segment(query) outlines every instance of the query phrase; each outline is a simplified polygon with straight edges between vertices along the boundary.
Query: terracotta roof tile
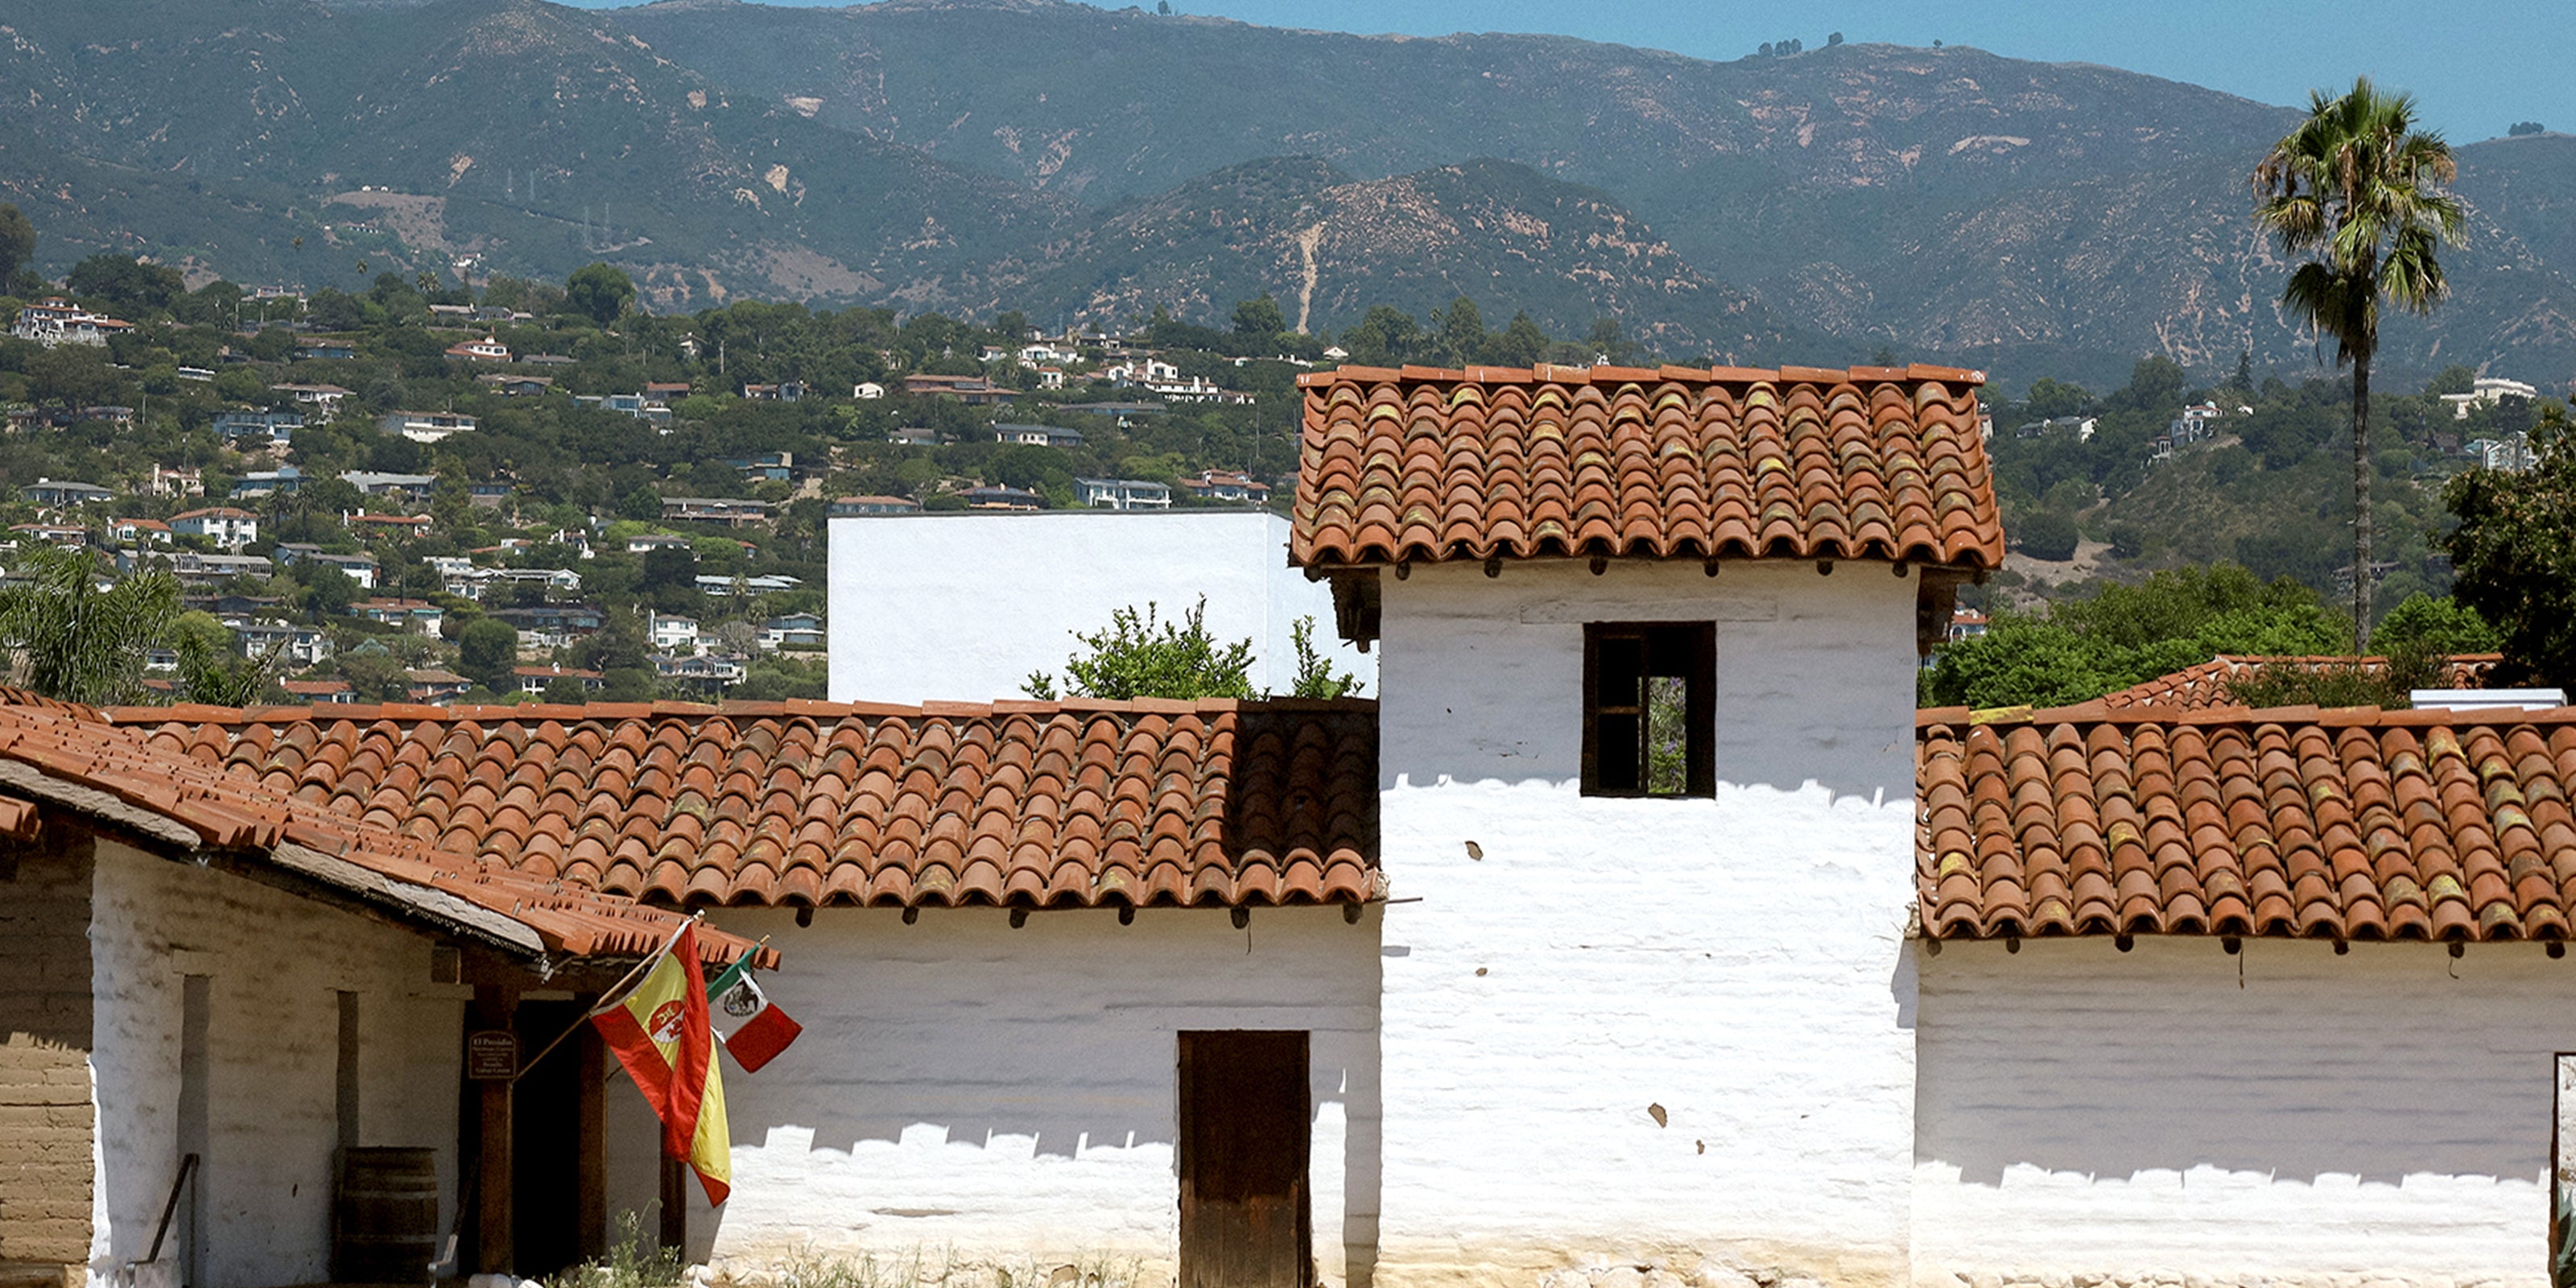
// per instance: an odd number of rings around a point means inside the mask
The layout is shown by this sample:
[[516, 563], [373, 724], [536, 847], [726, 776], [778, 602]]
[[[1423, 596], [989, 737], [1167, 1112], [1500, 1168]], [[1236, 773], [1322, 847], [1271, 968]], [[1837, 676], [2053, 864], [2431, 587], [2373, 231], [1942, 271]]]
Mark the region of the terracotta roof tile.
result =
[[[31, 828], [27, 797], [140, 832], [157, 843], [189, 853], [226, 853], [304, 870], [304, 875], [395, 911], [526, 951], [585, 957], [636, 957], [659, 947], [679, 926], [676, 914], [433, 847], [290, 794], [267, 766], [287, 764], [318, 741], [305, 712], [258, 709], [269, 720], [234, 748], [241, 760], [229, 773], [208, 750], [115, 725], [86, 708], [37, 700], [0, 702], [0, 773], [12, 790], [0, 800], [0, 833]], [[709, 959], [727, 962], [752, 946], [745, 940], [710, 931], [700, 941]], [[439, 910], [446, 899], [473, 905], [489, 918], [457, 922]], [[308, 771], [326, 760], [305, 760]]]
[[[2228, 684], [2271, 664], [2316, 669], [2334, 666], [2356, 666], [2371, 673], [2385, 669], [2385, 657], [2345, 657], [2321, 655], [2220, 655], [2211, 661], [2150, 679], [2099, 699], [2108, 708], [2152, 707], [2169, 710], [2188, 710], [2231, 706]], [[2479, 688], [2502, 659], [2500, 654], [2464, 654], [2449, 658], [2441, 679], [2444, 688]]]
[[2207, 708], [2190, 711], [2089, 706], [1982, 721], [1957, 708], [1918, 715], [1918, 889], [1925, 931], [1931, 938], [2166, 933], [2349, 939], [2511, 940], [2568, 938], [2576, 909], [2576, 816], [2570, 816], [2570, 783], [2576, 783], [2576, 710], [2494, 712]]
[[1303, 566], [1562, 555], [1878, 558], [1995, 567], [2005, 547], [1975, 400], [1982, 373], [1934, 367], [1764, 370], [1676, 368], [1388, 369], [1347, 367], [1304, 375], [1305, 415], [1291, 554]]
[[424, 719], [408, 709], [335, 706], [265, 720], [222, 710], [116, 709], [160, 753], [308, 800], [333, 817], [399, 833], [485, 866], [671, 904], [1074, 905], [1357, 903], [1383, 894], [1377, 854], [1376, 716], [1372, 702], [1070, 701], [888, 707], [805, 703], [716, 708], [693, 704], [593, 705], [570, 717], [509, 707], [457, 708]]

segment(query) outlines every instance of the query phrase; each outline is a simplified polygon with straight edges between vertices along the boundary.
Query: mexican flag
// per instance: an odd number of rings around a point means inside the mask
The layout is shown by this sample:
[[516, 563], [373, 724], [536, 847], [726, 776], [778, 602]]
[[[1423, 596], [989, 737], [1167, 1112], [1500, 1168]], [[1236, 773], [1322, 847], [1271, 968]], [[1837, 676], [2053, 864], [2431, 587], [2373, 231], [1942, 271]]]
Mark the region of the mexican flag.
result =
[[665, 946], [640, 982], [620, 999], [593, 1011], [591, 1020], [663, 1123], [665, 1156], [685, 1159], [696, 1172], [711, 1203], [722, 1205], [730, 1191], [729, 1136], [715, 1038], [691, 921]]
[[771, 1002], [757, 984], [748, 953], [707, 987], [708, 1002], [722, 1022], [735, 1025], [721, 1037], [725, 1046], [745, 1072], [757, 1072], [801, 1034], [801, 1026]]

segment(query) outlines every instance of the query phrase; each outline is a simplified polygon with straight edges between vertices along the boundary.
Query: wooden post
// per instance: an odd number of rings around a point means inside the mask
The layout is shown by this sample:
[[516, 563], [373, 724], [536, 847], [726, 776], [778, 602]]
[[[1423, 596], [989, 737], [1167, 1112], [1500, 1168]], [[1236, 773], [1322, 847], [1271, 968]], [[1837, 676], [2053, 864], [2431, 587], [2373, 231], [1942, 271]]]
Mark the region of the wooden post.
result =
[[[575, 1038], [578, 1063], [577, 1115], [578, 1155], [576, 1162], [579, 1249], [583, 1258], [601, 1258], [608, 1252], [606, 1130], [607, 1051], [596, 1029], [586, 1023]], [[585, 994], [579, 999], [585, 1010], [597, 1000]]]
[[687, 1245], [687, 1226], [688, 1174], [686, 1161], [664, 1157], [660, 1161], [660, 1218], [659, 1243], [662, 1248], [678, 1251], [685, 1257]]
[[[478, 1102], [479, 1140], [476, 1270], [487, 1273], [506, 1273], [514, 1269], [512, 1083], [501, 1080], [475, 1081]], [[472, 1029], [512, 1029], [517, 998], [515, 988], [504, 984], [476, 984]]]

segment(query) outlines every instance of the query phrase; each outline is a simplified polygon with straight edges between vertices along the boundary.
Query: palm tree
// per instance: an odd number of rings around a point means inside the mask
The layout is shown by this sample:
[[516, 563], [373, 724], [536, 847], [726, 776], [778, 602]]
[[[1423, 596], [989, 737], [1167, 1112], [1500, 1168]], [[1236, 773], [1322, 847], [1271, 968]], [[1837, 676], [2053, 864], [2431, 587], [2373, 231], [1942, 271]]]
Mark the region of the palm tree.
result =
[[2438, 133], [2418, 129], [2413, 96], [2381, 92], [2365, 76], [2338, 99], [2312, 90], [2310, 115], [2272, 148], [2253, 171], [2257, 225], [2277, 238], [2286, 255], [2308, 257], [2292, 271], [2281, 300], [2290, 315], [2336, 342], [2338, 362], [2354, 368], [2351, 419], [2355, 500], [2353, 585], [2356, 644], [2366, 644], [2370, 620], [2371, 464], [2368, 449], [2369, 380], [2383, 300], [2418, 315], [2431, 312], [2448, 290], [2436, 253], [2445, 238], [2457, 243], [2464, 220], [2461, 204], [2439, 187], [2457, 174], [2452, 152]]
[[146, 650], [165, 644], [179, 605], [178, 584], [167, 570], [140, 570], [102, 587], [101, 567], [89, 552], [32, 544], [11, 562], [11, 570], [25, 580], [0, 592], [0, 648], [16, 653], [21, 684], [47, 697], [94, 705], [131, 702], [140, 696]]

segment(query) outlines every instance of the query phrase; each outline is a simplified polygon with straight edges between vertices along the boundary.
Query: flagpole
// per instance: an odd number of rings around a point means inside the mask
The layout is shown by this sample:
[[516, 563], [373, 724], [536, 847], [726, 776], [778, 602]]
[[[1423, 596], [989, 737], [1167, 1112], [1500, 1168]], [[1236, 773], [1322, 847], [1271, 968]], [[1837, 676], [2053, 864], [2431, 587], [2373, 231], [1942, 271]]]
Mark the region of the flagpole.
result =
[[592, 1020], [595, 1016], [608, 1009], [636, 977], [669, 953], [681, 934], [704, 919], [703, 910], [690, 915], [663, 946], [637, 963], [622, 977], [601, 994], [601, 1001], [588, 1008], [580, 1018], [550, 1041], [532, 1057], [522, 1062], [518, 1070], [508, 1081], [514, 1084], [540, 1063], [544, 1057]]

